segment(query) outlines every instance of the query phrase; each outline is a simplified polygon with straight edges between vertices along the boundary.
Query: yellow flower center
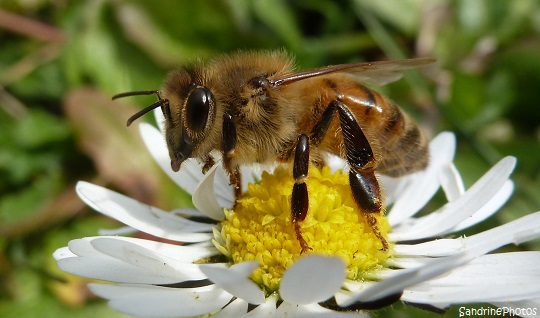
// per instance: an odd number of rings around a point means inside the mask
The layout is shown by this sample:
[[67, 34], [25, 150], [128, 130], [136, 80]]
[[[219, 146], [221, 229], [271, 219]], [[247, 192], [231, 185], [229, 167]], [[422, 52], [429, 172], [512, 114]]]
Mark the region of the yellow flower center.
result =
[[[244, 261], [257, 260], [260, 264], [259, 268], [250, 277], [270, 293], [278, 289], [280, 280], [285, 270], [301, 256], [301, 246], [296, 238], [292, 222], [290, 203], [293, 183], [290, 172], [284, 168], [277, 168], [273, 174], [264, 172], [261, 180], [254, 184], [249, 184], [248, 189], [237, 202], [233, 210], [224, 210], [226, 218], [221, 224], [221, 232], [215, 231], [214, 245], [235, 264]], [[349, 188], [348, 175], [339, 171], [332, 173], [329, 167], [318, 168], [310, 165], [309, 176], [306, 181], [309, 195], [309, 208], [307, 217], [301, 224], [302, 235], [312, 250], [305, 254], [335, 255], [342, 258], [347, 267], [347, 278], [357, 280], [368, 278], [370, 273], [383, 267], [383, 263], [392, 255], [392, 244], [389, 250], [384, 251], [382, 245], [364, 216], [357, 208]], [[380, 233], [386, 238], [390, 227], [385, 216], [381, 214], [376, 216]]]

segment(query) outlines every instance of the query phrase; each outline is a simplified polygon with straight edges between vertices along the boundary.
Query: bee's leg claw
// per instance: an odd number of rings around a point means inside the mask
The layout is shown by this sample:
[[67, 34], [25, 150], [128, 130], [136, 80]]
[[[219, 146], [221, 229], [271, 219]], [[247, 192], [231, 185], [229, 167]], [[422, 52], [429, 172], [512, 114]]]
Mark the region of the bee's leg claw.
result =
[[364, 213], [364, 215], [367, 219], [369, 224], [377, 238], [379, 239], [382, 244], [382, 251], [388, 251], [389, 249], [389, 245], [387, 241], [380, 231], [377, 224], [377, 220], [372, 213]]
[[307, 252], [312, 250], [312, 249], [305, 240], [301, 232], [300, 225], [298, 222], [294, 222], [293, 220], [293, 223], [297, 240], [298, 240], [301, 248], [301, 254], [303, 254]]

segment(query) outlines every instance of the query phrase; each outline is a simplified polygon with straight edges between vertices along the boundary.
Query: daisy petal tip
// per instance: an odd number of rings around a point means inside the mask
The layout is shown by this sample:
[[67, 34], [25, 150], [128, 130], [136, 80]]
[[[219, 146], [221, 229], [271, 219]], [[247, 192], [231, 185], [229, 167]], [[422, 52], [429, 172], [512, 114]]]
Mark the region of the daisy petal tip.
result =
[[76, 184], [75, 189], [80, 198], [82, 194], [84, 196], [86, 197], [85, 194], [86, 193], [94, 187], [95, 187], [95, 185], [91, 183], [84, 181], [78, 181]]
[[300, 259], [285, 272], [280, 284], [280, 294], [284, 301], [295, 304], [303, 305], [323, 301], [328, 299], [334, 295], [334, 293], [340, 289], [345, 279], [345, 263], [339, 258], [314, 255]]
[[105, 195], [109, 190], [97, 185], [84, 181], [78, 181], [75, 188], [75, 191], [79, 198], [89, 206], [95, 210], [100, 211], [98, 204], [95, 203], [103, 200]]
[[68, 247], [63, 247], [58, 249], [53, 253], [53, 257], [57, 262], [63, 259], [71, 257], [76, 257], [76, 255], [71, 252]]
[[517, 164], [517, 158], [513, 156], [506, 156], [508, 157], [504, 157], [500, 162], [504, 162], [504, 164], [508, 166], [511, 170], [512, 171], [514, 170]]
[[84, 181], [77, 181], [75, 188], [78, 189], [79, 187], [83, 187], [88, 184], [89, 184], [88, 182]]
[[197, 317], [219, 311], [231, 301], [231, 295], [222, 290], [205, 286], [187, 289], [162, 287], [161, 286], [130, 284], [93, 284], [89, 286], [92, 292], [101, 297], [109, 300], [109, 306], [113, 309], [131, 315], [139, 317]]
[[228, 268], [223, 267], [222, 264], [212, 265], [201, 265], [200, 268], [203, 273], [215, 284], [231, 294], [249, 303], [257, 305], [265, 302], [265, 296], [262, 290], [254, 282], [250, 280], [249, 276], [259, 265], [258, 261], [251, 261], [236, 264]]
[[450, 131], [444, 131], [440, 133], [434, 138], [433, 137], [432, 143], [438, 143], [451, 145], [455, 145], [456, 143], [456, 137], [454, 133]]
[[526, 242], [536, 239], [540, 236], [540, 228], [535, 228], [533, 229], [529, 229], [522, 231], [519, 232], [514, 235], [514, 241], [513, 239], [514, 244], [519, 245]]

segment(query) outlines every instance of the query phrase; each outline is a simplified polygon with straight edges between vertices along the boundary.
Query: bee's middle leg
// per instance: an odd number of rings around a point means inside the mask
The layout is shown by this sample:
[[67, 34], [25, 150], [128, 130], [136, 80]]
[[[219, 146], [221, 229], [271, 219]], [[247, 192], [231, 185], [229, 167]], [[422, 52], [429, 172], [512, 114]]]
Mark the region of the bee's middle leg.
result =
[[295, 181], [292, 192], [291, 201], [292, 222], [295, 230], [296, 237], [300, 244], [303, 253], [311, 249], [303, 237], [300, 228], [300, 223], [306, 218], [309, 205], [309, 199], [307, 187], [305, 180], [308, 176], [309, 162], [309, 139], [306, 134], [301, 134], [298, 139], [296, 144], [293, 167], [293, 177]]
[[223, 165], [225, 170], [228, 174], [230, 179], [230, 183], [234, 188], [235, 199], [238, 199], [240, 197], [242, 188], [241, 183], [241, 174], [240, 170], [238, 166], [232, 167], [232, 161], [236, 144], [236, 140], [237, 136], [236, 129], [233, 119], [232, 115], [225, 113], [223, 117], [222, 140]]
[[322, 141], [327, 131], [335, 113], [335, 107], [331, 104], [324, 112], [320, 119], [315, 125], [312, 130], [309, 137], [305, 134], [301, 134], [298, 139], [296, 144], [294, 157], [293, 170], [293, 177], [295, 181], [292, 194], [291, 202], [292, 220], [297, 239], [302, 247], [302, 253], [311, 249], [302, 236], [299, 222], [303, 221], [307, 215], [309, 204], [309, 198], [307, 188], [305, 181], [308, 175], [308, 170], [310, 161], [309, 156], [309, 145], [318, 146]]

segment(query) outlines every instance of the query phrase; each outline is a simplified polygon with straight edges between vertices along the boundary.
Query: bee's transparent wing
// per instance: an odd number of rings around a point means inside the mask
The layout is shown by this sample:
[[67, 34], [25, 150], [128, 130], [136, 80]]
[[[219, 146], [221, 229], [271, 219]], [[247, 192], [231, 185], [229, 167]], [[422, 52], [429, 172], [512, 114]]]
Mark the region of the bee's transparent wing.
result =
[[275, 86], [287, 85], [298, 81], [313, 77], [334, 73], [346, 73], [351, 74], [360, 82], [367, 84], [380, 86], [397, 80], [402, 77], [402, 71], [419, 67], [434, 63], [436, 59], [428, 58], [413, 58], [415, 59], [394, 60], [348, 64], [335, 65], [295, 72], [269, 79], [271, 83]]

